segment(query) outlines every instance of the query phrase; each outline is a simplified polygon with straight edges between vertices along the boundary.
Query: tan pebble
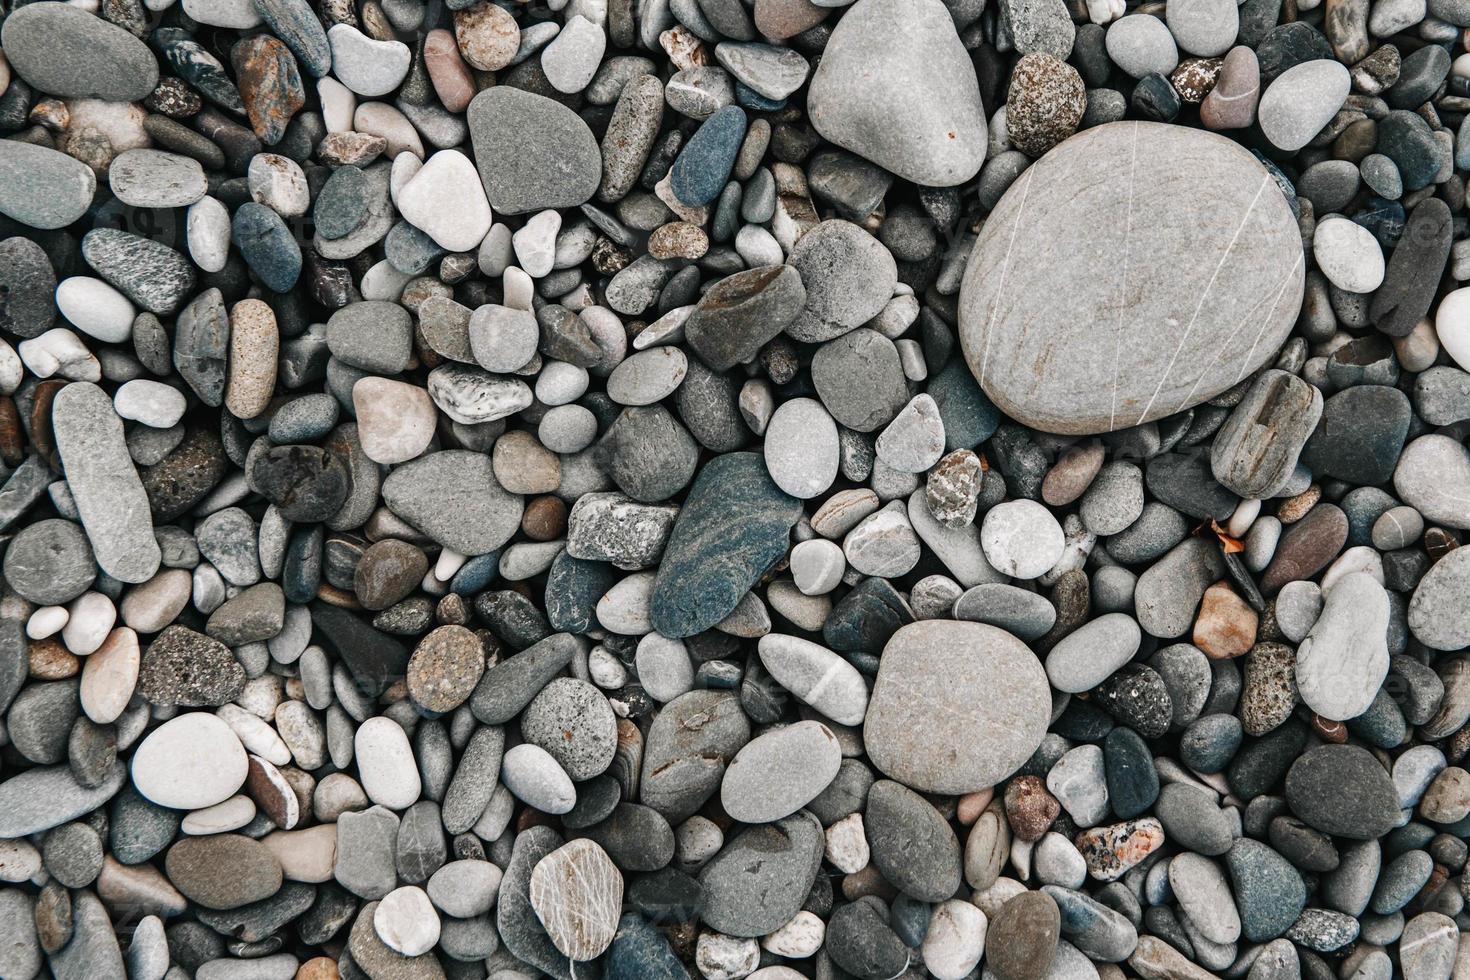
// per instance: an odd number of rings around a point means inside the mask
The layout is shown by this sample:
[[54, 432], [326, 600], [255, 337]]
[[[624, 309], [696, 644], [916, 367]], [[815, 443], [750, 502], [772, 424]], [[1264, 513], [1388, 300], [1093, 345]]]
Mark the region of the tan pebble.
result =
[[513, 430], [500, 437], [496, 442], [492, 454], [493, 475], [506, 491], [517, 494], [551, 493], [561, 486], [561, 467], [559, 458], [539, 442], [533, 434], [523, 430]]
[[1285, 500], [1280, 504], [1276, 515], [1283, 524], [1291, 524], [1301, 519], [1317, 504], [1321, 497], [1321, 487], [1313, 483], [1305, 492]]
[[124, 623], [139, 633], [148, 634], [159, 632], [175, 620], [187, 605], [191, 597], [192, 575], [187, 569], [163, 569], [150, 580], [131, 589], [121, 602], [120, 611]]
[[266, 410], [274, 392], [279, 344], [279, 336], [274, 313], [262, 300], [247, 299], [235, 304], [230, 313], [230, 352], [225, 404], [231, 414], [242, 420], [254, 418]]
[[80, 703], [87, 717], [98, 724], [108, 724], [116, 721], [128, 704], [136, 685], [139, 673], [141, 655], [137, 633], [131, 628], [124, 626], [113, 629], [100, 648], [88, 657], [82, 672], [80, 688]]
[[512, 15], [494, 3], [485, 2], [471, 8], [455, 11], [453, 17], [458, 48], [464, 59], [470, 66], [485, 71], [496, 71], [509, 65], [519, 49], [520, 41], [520, 29]]
[[822, 22], [829, 12], [830, 8], [816, 5], [809, 0], [756, 0], [754, 7], [754, 24], [761, 35], [772, 40], [783, 40], [801, 33]]
[[973, 824], [989, 805], [993, 798], [994, 788], [990, 787], [986, 789], [964, 795], [958, 798], [956, 805], [956, 817], [962, 825], [968, 826]]
[[708, 252], [709, 240], [703, 229], [687, 222], [679, 221], [662, 225], [651, 233], [648, 243], [648, 253], [654, 257], [661, 260], [679, 258], [691, 260], [700, 258]]
[[338, 980], [339, 975], [337, 964], [332, 958], [323, 956], [313, 958], [301, 964], [295, 975], [295, 980]]
[[1192, 643], [1213, 659], [1228, 659], [1244, 655], [1255, 643], [1259, 621], [1259, 615], [1222, 580], [1206, 588], [1192, 635]]
[[29, 677], [39, 680], [59, 680], [75, 676], [81, 668], [81, 659], [66, 650], [59, 640], [53, 637], [31, 642], [29, 649]]
[[1042, 482], [1042, 497], [1045, 503], [1059, 507], [1071, 504], [1083, 495], [1099, 472], [1104, 460], [1105, 450], [1100, 442], [1094, 441], [1089, 443], [1072, 446], [1065, 450], [1059, 460], [1047, 473]]
[[438, 411], [425, 388], [383, 377], [368, 376], [360, 379], [353, 386], [352, 394], [357, 420], [359, 438], [365, 455], [374, 462], [388, 464], [402, 463], [420, 456], [433, 440]]

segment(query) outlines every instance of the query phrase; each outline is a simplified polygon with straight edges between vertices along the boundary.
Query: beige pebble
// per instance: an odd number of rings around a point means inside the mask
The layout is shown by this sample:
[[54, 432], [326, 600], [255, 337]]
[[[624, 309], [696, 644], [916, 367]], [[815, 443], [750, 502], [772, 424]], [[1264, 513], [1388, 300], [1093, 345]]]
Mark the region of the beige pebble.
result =
[[460, 52], [469, 65], [483, 71], [496, 71], [507, 66], [517, 53], [520, 43], [520, 29], [512, 15], [495, 4], [486, 2], [467, 9], [455, 11], [453, 16], [456, 38]]
[[136, 685], [140, 663], [140, 651], [137, 632], [125, 626], [113, 629], [99, 649], [87, 658], [83, 667], [80, 688], [80, 703], [87, 717], [97, 724], [109, 724], [115, 721], [125, 709]]
[[163, 569], [151, 579], [131, 589], [122, 601], [120, 609], [123, 621], [130, 628], [142, 634], [157, 633], [173, 622], [188, 604], [192, 588], [192, 575], [187, 569]]
[[279, 336], [273, 310], [261, 300], [245, 299], [234, 305], [230, 317], [230, 352], [225, 404], [231, 413], [241, 420], [254, 418], [264, 412], [274, 392], [279, 348]]
[[370, 376], [359, 379], [353, 386], [353, 403], [357, 418], [358, 433], [365, 455], [376, 463], [395, 464], [416, 458], [427, 449], [434, 436], [437, 414], [434, 404], [426, 390], [415, 385], [380, 377]]

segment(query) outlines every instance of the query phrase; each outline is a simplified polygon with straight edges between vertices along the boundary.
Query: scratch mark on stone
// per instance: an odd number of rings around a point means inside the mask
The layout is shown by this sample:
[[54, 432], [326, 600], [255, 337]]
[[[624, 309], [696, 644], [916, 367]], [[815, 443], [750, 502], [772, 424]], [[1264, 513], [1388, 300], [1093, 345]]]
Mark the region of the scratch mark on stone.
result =
[[1034, 175], [1039, 166], [1039, 161], [1026, 172], [1026, 183], [1017, 212], [1004, 258], [989, 319], [987, 323], [979, 380], [983, 385], [988, 361], [988, 355], [994, 324], [998, 311], [1018, 231], [1034, 179]]
[[1128, 188], [1125, 230], [1125, 248], [1120, 289], [1118, 312], [1118, 320], [1115, 328], [1112, 391], [1109, 432], [1115, 431], [1116, 421], [1123, 317], [1127, 302], [1127, 282], [1131, 252], [1131, 224], [1135, 191], [1136, 157], [1138, 130], [1138, 124], [1135, 120], [1132, 135], [1130, 169]]
[[1143, 423], [1166, 382], [1170, 376], [1180, 354], [1188, 339], [1212, 288], [1220, 272], [1234, 248], [1266, 186], [1272, 182], [1272, 177], [1268, 172], [1263, 177], [1255, 196], [1243, 216], [1207, 283], [1205, 288], [1172, 356], [1152, 395], [1138, 419], [1134, 424], [1139, 425]]
[[1243, 378], [1246, 371], [1246, 366], [1250, 362], [1270, 320], [1293, 277], [1298, 266], [1304, 262], [1304, 253], [1299, 255], [1288, 272], [1256, 337], [1241, 364], [1235, 383], [1237, 383]]

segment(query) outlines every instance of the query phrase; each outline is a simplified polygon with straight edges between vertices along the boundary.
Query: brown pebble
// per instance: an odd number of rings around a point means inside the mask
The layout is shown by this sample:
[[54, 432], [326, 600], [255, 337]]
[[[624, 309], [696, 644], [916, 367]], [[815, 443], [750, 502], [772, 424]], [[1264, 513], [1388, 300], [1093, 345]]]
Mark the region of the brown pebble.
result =
[[547, 495], [532, 499], [526, 506], [522, 518], [522, 530], [532, 539], [538, 541], [553, 541], [565, 534], [568, 512], [565, 502], [555, 496]]
[[1450, 531], [1440, 527], [1430, 527], [1424, 534], [1424, 546], [1432, 561], [1438, 561], [1459, 546], [1459, 542]]
[[1221, 73], [1224, 62], [1222, 58], [1196, 58], [1182, 61], [1170, 76], [1171, 82], [1185, 104], [1199, 105], [1214, 87]]
[[1283, 501], [1278, 508], [1277, 517], [1284, 524], [1292, 524], [1304, 517], [1318, 502], [1321, 497], [1321, 487], [1313, 483], [1307, 490], [1300, 494]]
[[677, 221], [662, 225], [651, 233], [648, 242], [648, 254], [659, 260], [676, 259], [695, 260], [705, 255], [709, 246], [708, 236], [701, 227], [682, 221]]
[[979, 791], [963, 795], [956, 800], [956, 817], [962, 825], [967, 826], [973, 825], [993, 799], [994, 788], [990, 787]]
[[340, 133], [330, 133], [319, 142], [317, 149], [318, 161], [335, 168], [346, 165], [364, 167], [381, 155], [387, 149], [387, 140], [383, 137], [353, 131]]
[[1349, 734], [1345, 722], [1327, 719], [1313, 712], [1311, 719], [1312, 730], [1325, 741], [1335, 744], [1345, 744]]
[[1192, 636], [1193, 644], [1212, 659], [1230, 659], [1241, 656], [1251, 649], [1256, 640], [1259, 621], [1257, 613], [1222, 580], [1208, 587], [1203, 596]]
[[395, 539], [385, 539], [370, 546], [365, 550], [354, 573], [353, 583], [358, 602], [366, 609], [376, 611], [384, 609], [413, 593], [422, 582], [429, 569], [428, 560], [423, 551], [409, 543]]
[[34, 912], [37, 936], [43, 950], [49, 954], [54, 954], [67, 944], [73, 932], [73, 918], [70, 894], [65, 887], [53, 880], [44, 885], [37, 899]]
[[495, 478], [506, 491], [515, 494], [543, 494], [555, 491], [561, 485], [561, 466], [559, 457], [541, 444], [534, 434], [525, 430], [511, 430], [497, 439], [492, 452], [492, 468]]
[[424, 40], [424, 62], [434, 89], [445, 109], [453, 113], [463, 112], [476, 93], [474, 78], [462, 58], [453, 34], [447, 30], [441, 28], [429, 31]]
[[338, 980], [339, 974], [336, 961], [329, 957], [323, 956], [308, 960], [300, 965], [295, 975], [295, 980]]
[[289, 48], [280, 40], [268, 34], [256, 34], [239, 41], [232, 50], [231, 58], [237, 77], [238, 88], [254, 132], [265, 144], [274, 145], [282, 139], [292, 118], [306, 103], [305, 91], [297, 63]]
[[871, 895], [876, 896], [888, 903], [898, 896], [898, 891], [881, 873], [875, 865], [871, 863], [859, 871], [845, 875], [842, 882], [842, 894], [849, 901], [855, 901], [863, 897]]
[[1349, 529], [1346, 514], [1334, 504], [1324, 503], [1318, 505], [1283, 533], [1272, 560], [1263, 572], [1259, 584], [1264, 593], [1273, 594], [1290, 581], [1312, 578], [1336, 558], [1346, 542]]
[[290, 830], [300, 821], [301, 811], [295, 792], [277, 767], [267, 760], [253, 754], [248, 756], [248, 769], [244, 791], [280, 830]]
[[29, 677], [38, 680], [59, 680], [75, 676], [81, 669], [80, 659], [65, 648], [60, 641], [52, 636], [44, 639], [31, 642], [29, 646]]
[[436, 606], [435, 617], [440, 624], [466, 626], [470, 620], [470, 609], [463, 596], [456, 593], [449, 593], [441, 598]]
[[1105, 448], [1099, 441], [1069, 446], [1057, 462], [1048, 472], [1042, 481], [1042, 497], [1044, 502], [1055, 507], [1064, 507], [1076, 501], [1084, 494], [1100, 470], [1105, 457]]
[[756, 0], [754, 7], [754, 22], [757, 30], [764, 37], [773, 40], [782, 40], [793, 37], [819, 24], [826, 18], [830, 8], [819, 6], [808, 0]]
[[1041, 778], [1031, 775], [1013, 778], [1006, 787], [1004, 801], [1007, 819], [1015, 836], [1024, 841], [1033, 842], [1041, 839], [1054, 823], [1060, 811], [1060, 803], [1050, 794]]
[[465, 702], [476, 687], [485, 668], [485, 652], [476, 634], [462, 625], [444, 625], [433, 630], [420, 641], [409, 662], [407, 670], [408, 691], [414, 702], [429, 711], [440, 713], [451, 711]]
[[24, 460], [25, 437], [18, 409], [12, 397], [0, 397], [0, 461], [11, 467], [17, 466]]
[[48, 379], [37, 384], [33, 390], [29, 424], [32, 446], [50, 465], [55, 472], [61, 473], [61, 466], [54, 440], [54, 432], [51, 421], [52, 404], [56, 395], [68, 382], [55, 379]]

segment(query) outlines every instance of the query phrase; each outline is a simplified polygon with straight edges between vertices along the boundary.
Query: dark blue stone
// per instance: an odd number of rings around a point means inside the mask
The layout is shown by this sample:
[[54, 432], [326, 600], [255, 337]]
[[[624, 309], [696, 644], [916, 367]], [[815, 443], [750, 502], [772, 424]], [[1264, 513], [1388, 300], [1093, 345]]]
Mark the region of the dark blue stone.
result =
[[605, 562], [573, 558], [563, 551], [554, 559], [549, 571], [545, 591], [545, 601], [548, 620], [555, 631], [583, 634], [598, 627], [595, 611], [598, 600], [616, 583], [619, 577], [611, 565]]
[[252, 201], [244, 204], [236, 211], [233, 222], [232, 239], [248, 266], [269, 290], [279, 293], [287, 292], [297, 283], [302, 265], [301, 249], [278, 213], [266, 206]]
[[735, 84], [735, 95], [737, 104], [756, 112], [774, 112], [785, 108], [788, 103], [788, 99], [773, 100], [762, 95], [738, 80]]
[[447, 252], [424, 232], [400, 219], [389, 231], [384, 241], [385, 257], [394, 268], [406, 275], [420, 275], [436, 260]]
[[690, 139], [675, 161], [670, 173], [672, 190], [679, 200], [690, 207], [701, 207], [715, 200], [725, 186], [745, 136], [747, 125], [745, 110], [733, 105], [721, 108], [708, 118]]
[[787, 553], [790, 530], [802, 514], [801, 502], [781, 491], [771, 479], [761, 455], [742, 451], [717, 457], [701, 470], [675, 523], [656, 576], [651, 603], [652, 626], [665, 637], [682, 638], [707, 630], [727, 617], [761, 576]]
[[603, 958], [603, 980], [689, 980], [690, 975], [669, 944], [663, 933], [634, 913], [628, 913], [621, 917], [613, 942]]
[[480, 592], [487, 588], [498, 573], [499, 551], [495, 551], [471, 558], [459, 569], [450, 582], [450, 592], [461, 595], [468, 595]]
[[1230, 714], [1221, 713], [1204, 716], [1193, 721], [1180, 738], [1180, 757], [1182, 762], [1191, 769], [1208, 774], [1217, 773], [1223, 771], [1240, 747], [1243, 735], [1242, 726], [1238, 718]]
[[1112, 729], [1103, 742], [1105, 773], [1110, 805], [1120, 819], [1129, 819], [1148, 812], [1159, 795], [1159, 781], [1152, 754], [1143, 739], [1131, 728], [1120, 726]]

